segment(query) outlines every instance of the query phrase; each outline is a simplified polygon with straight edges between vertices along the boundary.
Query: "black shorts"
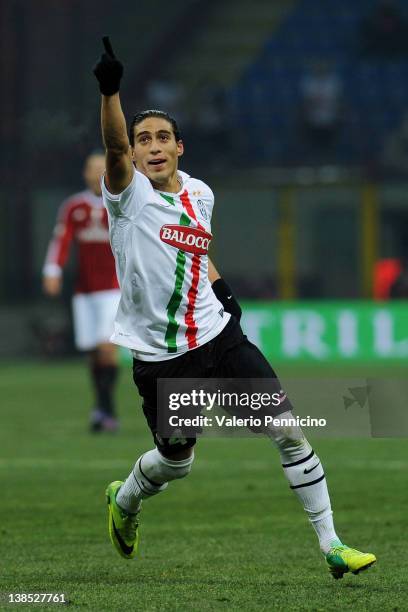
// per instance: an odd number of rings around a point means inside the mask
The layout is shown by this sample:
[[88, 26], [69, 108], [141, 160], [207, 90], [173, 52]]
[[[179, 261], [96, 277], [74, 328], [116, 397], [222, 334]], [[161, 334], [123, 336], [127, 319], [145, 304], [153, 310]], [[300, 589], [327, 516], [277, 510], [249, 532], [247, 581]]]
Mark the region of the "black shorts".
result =
[[[160, 362], [149, 362], [133, 359], [133, 379], [143, 400], [143, 411], [154, 438], [155, 443], [159, 449], [171, 454], [194, 445], [196, 438], [189, 438], [181, 444], [173, 443], [170, 447], [168, 438], [162, 438], [157, 432], [157, 379], [162, 378], [206, 378], [237, 379], [241, 378], [266, 379], [274, 379], [274, 386], [277, 391], [281, 391], [281, 386], [276, 374], [261, 352], [243, 333], [239, 323], [232, 315], [230, 320], [221, 333], [209, 342], [178, 357]], [[272, 409], [273, 417], [292, 409], [289, 399], [285, 398], [279, 405]]]

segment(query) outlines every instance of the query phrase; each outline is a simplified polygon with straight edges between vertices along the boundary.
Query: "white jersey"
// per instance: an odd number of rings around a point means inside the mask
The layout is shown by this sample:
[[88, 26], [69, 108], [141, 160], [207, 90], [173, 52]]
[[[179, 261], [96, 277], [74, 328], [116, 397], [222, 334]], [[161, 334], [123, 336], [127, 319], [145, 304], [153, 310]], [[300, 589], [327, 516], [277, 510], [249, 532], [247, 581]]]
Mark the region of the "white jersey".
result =
[[146, 176], [135, 170], [132, 181], [122, 193], [117, 195], [110, 194], [102, 179], [102, 191], [105, 205], [109, 214], [110, 238], [121, 289], [121, 298], [115, 322], [115, 331], [110, 341], [132, 349], [136, 358], [146, 361], [159, 361], [175, 357], [209, 341], [220, 333], [230, 318], [213, 292], [208, 277], [208, 250], [211, 239], [211, 218], [214, 201], [213, 193], [205, 183], [182, 172], [178, 173], [183, 188], [177, 193], [165, 193], [154, 189]]

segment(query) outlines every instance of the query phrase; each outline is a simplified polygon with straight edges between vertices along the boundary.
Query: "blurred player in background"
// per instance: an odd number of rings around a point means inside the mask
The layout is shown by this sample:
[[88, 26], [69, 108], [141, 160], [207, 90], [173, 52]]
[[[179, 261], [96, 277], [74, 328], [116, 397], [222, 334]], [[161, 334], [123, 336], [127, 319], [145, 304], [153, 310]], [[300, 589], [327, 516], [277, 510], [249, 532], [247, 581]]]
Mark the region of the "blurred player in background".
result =
[[109, 241], [107, 212], [103, 204], [100, 181], [105, 168], [105, 159], [102, 153], [93, 153], [86, 158], [83, 174], [87, 189], [68, 198], [61, 206], [52, 239], [49, 245], [43, 270], [43, 290], [49, 297], [56, 297], [61, 293], [63, 269], [68, 259], [71, 243], [75, 242], [78, 252], [75, 291], [72, 301], [75, 342], [78, 349], [89, 353], [89, 366], [95, 393], [95, 403], [91, 413], [90, 424], [91, 431], [115, 431], [118, 426], [114, 402], [114, 391], [118, 374], [117, 357], [117, 348], [109, 342], [120, 297], [120, 293], [115, 268], [115, 264]]
[[[207, 184], [178, 170], [178, 162], [183, 152], [183, 144], [176, 121], [163, 111], [151, 110], [135, 114], [128, 134], [119, 96], [123, 66], [115, 57], [108, 39], [104, 39], [105, 52], [94, 69], [102, 95], [102, 130], [106, 151], [106, 173], [103, 180], [103, 197], [109, 213], [111, 239], [121, 281], [122, 295], [115, 323], [114, 341], [131, 349], [134, 356], [133, 376], [143, 400], [143, 409], [156, 446], [140, 456], [126, 480], [112, 482], [106, 489], [109, 512], [109, 529], [112, 542], [121, 556], [129, 560], [136, 555], [138, 539], [138, 518], [142, 501], [164, 491], [170, 482], [187, 476], [192, 468], [196, 439], [176, 435], [166, 438], [158, 431], [158, 405], [157, 380], [161, 378], [262, 378], [274, 385], [280, 399], [274, 415], [292, 419], [292, 407], [271, 367], [258, 348], [245, 337], [239, 325], [240, 309], [227, 284], [219, 276], [208, 257], [214, 196]], [[339, 540], [334, 527], [329, 495], [322, 464], [299, 427], [288, 426], [279, 419], [279, 424], [268, 431], [280, 454], [283, 470], [291, 488], [300, 501], [314, 528], [333, 578], [340, 578], [347, 572], [357, 573], [375, 563], [375, 556], [352, 549]]]

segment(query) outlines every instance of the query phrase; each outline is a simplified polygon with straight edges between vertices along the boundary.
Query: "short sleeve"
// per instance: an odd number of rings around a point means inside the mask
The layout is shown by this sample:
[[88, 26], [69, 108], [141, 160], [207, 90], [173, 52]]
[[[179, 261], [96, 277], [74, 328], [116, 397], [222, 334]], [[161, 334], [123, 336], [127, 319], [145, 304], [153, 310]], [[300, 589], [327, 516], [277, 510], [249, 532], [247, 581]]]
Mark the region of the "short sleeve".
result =
[[102, 186], [102, 194], [104, 203], [110, 215], [117, 217], [126, 217], [131, 218], [136, 216], [147, 202], [152, 189], [150, 182], [145, 175], [134, 169], [133, 178], [124, 191], [118, 194], [111, 194], [108, 190], [105, 183], [104, 175], [101, 182]]
[[208, 220], [211, 221], [214, 205], [214, 193], [208, 185], [202, 181], [197, 181], [197, 186], [201, 193], [200, 200], [204, 203], [207, 217]]
[[208, 191], [207, 200], [207, 207], [210, 220], [211, 220], [214, 206], [214, 194], [212, 190], [207, 186]]

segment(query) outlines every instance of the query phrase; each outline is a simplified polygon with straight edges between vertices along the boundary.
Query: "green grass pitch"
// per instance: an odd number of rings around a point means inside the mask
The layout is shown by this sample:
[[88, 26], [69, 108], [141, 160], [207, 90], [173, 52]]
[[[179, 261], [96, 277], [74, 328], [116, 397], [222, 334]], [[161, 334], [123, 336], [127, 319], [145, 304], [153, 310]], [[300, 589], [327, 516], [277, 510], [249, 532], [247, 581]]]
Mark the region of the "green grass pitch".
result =
[[[146, 502], [142, 513], [140, 558], [126, 562], [116, 554], [108, 538], [104, 489], [111, 480], [125, 478], [138, 455], [152, 446], [128, 369], [123, 370], [118, 394], [123, 427], [118, 435], [89, 435], [86, 429], [91, 396], [85, 367], [81, 361], [68, 363], [3, 365], [0, 369], [1, 422], [0, 441], [1, 522], [0, 609], [12, 609], [7, 603], [7, 593], [64, 593], [72, 608], [91, 610], [183, 611], [200, 610], [407, 610], [408, 593], [407, 576], [408, 441], [404, 439], [315, 439], [315, 447], [324, 464], [330, 488], [338, 533], [348, 545], [376, 553], [379, 564], [358, 576], [346, 575], [342, 581], [332, 580], [317, 546], [317, 540], [297, 500], [292, 496], [280, 468], [277, 453], [265, 439], [204, 439], [197, 445], [195, 466], [188, 479], [171, 484], [166, 492]], [[45, 605], [24, 605], [25, 609], [45, 609]]]

